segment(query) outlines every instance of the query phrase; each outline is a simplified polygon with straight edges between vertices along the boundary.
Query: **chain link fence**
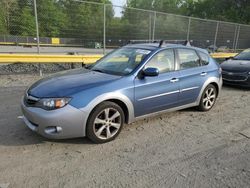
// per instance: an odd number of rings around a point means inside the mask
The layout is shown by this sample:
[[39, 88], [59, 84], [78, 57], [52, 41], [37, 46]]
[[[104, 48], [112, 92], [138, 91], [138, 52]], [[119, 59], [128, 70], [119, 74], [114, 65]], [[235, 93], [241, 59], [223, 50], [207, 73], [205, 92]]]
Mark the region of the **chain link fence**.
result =
[[[42, 1], [28, 0], [21, 1], [13, 0], [1, 1], [0, 12], [0, 52], [18, 52], [17, 45], [21, 48], [28, 46], [33, 48], [37, 47], [37, 52], [48, 53], [54, 48], [53, 52], [60, 53], [62, 48], [58, 47], [67, 47], [79, 49], [79, 53], [84, 53], [84, 49], [93, 49], [92, 53], [98, 52], [95, 50], [100, 48], [99, 52], [106, 53], [107, 49], [113, 49], [124, 45], [131, 40], [146, 40], [151, 41], [164, 39], [169, 41], [188, 40], [195, 46], [212, 50], [236, 51], [238, 49], [250, 48], [250, 26], [241, 24], [211, 20], [207, 20], [147, 10], [144, 10], [136, 8], [116, 6], [111, 4], [105, 4], [93, 2], [77, 0], [62, 1], [46, 0]], [[15, 46], [15, 49], [11, 48], [5, 48], [10, 45]], [[37, 11], [35, 15], [35, 7]]]

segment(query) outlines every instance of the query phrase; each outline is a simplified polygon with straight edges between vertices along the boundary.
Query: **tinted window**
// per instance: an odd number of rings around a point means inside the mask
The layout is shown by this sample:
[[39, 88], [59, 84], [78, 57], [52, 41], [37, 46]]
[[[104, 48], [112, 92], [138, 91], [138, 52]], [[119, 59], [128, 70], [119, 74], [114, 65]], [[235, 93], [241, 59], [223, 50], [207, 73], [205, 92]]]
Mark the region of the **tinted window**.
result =
[[175, 59], [174, 50], [170, 49], [172, 50], [165, 50], [158, 53], [146, 64], [145, 68], [151, 67], [156, 68], [158, 68], [160, 73], [168, 72], [171, 71], [175, 70]]
[[200, 60], [197, 54], [194, 50], [186, 49], [178, 49], [179, 58], [180, 62], [180, 69], [185, 69], [192, 68], [200, 66]]
[[208, 65], [209, 63], [209, 59], [208, 55], [202, 52], [198, 52], [200, 56], [202, 65]]

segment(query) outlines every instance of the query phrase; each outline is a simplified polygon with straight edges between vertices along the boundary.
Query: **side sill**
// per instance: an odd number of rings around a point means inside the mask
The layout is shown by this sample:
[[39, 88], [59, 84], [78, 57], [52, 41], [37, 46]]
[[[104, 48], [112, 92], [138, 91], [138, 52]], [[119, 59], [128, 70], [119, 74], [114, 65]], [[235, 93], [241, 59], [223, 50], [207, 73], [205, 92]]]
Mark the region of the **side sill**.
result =
[[171, 112], [180, 110], [193, 107], [198, 106], [197, 102], [193, 102], [195, 103], [192, 103], [185, 105], [172, 108], [156, 112], [140, 116], [136, 117], [135, 120], [136, 121], [146, 118], [159, 115], [167, 112]]

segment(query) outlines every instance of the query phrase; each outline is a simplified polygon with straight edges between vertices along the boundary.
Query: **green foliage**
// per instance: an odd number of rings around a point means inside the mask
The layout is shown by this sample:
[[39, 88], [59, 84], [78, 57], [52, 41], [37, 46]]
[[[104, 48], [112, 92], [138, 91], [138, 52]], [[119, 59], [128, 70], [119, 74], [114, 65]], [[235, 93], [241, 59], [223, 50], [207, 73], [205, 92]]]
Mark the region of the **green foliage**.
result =
[[144, 9], [153, 10], [163, 12], [178, 14], [182, 12], [182, 7], [181, 5], [183, 4], [184, 0], [128, 0], [128, 6], [130, 7], [134, 7]]
[[0, 6], [0, 34], [3, 33], [7, 33], [8, 32], [7, 29], [4, 18], [4, 16], [3, 11], [4, 13], [3, 8], [4, 7]]
[[[61, 37], [86, 39], [98, 41], [102, 41], [103, 31], [103, 4], [92, 4], [79, 2], [72, 0], [37, 0], [38, 18], [40, 36], [53, 37]], [[215, 19], [250, 24], [250, 0], [128, 0], [128, 6], [132, 7], [176, 14], [180, 14], [208, 19]], [[125, 8], [121, 18], [115, 18], [113, 9], [110, 0], [87, 0], [93, 2], [106, 3], [106, 11], [107, 37], [118, 39], [146, 39], [152, 37], [152, 32], [154, 13]], [[6, 34], [28, 36], [35, 36], [35, 20], [33, 6], [33, 0], [0, 0], [0, 34]], [[155, 38], [166, 38], [170, 33], [175, 35], [174, 38], [180, 39], [179, 33], [185, 33], [188, 22], [184, 19], [179, 19], [173, 16], [167, 16], [163, 14], [157, 14]]]
[[36, 30], [34, 16], [32, 13], [33, 12], [31, 8], [26, 7], [24, 8], [23, 8], [20, 14], [19, 20], [20, 18], [21, 22], [17, 23], [19, 27], [18, 31], [17, 29], [17, 34], [23, 36], [35, 36], [36, 32]]
[[241, 23], [250, 24], [250, 1], [248, 0], [202, 0], [196, 1], [188, 0], [190, 1], [186, 1], [185, 5], [186, 9], [186, 14], [190, 16], [194, 16], [203, 18], [208, 19], [215, 19], [224, 21], [228, 21]]
[[0, 34], [3, 33], [8, 32], [6, 33], [11, 33], [12, 29], [12, 23], [14, 19], [12, 15], [14, 15], [17, 10], [18, 10], [17, 1], [18, 0], [0, 0]]
[[67, 22], [68, 22], [66, 14], [64, 12], [63, 7], [61, 7], [57, 0], [44, 0], [40, 1], [37, 1], [37, 7], [39, 26], [39, 31], [41, 36], [54, 37], [58, 36], [60, 35], [60, 31], [65, 27]]

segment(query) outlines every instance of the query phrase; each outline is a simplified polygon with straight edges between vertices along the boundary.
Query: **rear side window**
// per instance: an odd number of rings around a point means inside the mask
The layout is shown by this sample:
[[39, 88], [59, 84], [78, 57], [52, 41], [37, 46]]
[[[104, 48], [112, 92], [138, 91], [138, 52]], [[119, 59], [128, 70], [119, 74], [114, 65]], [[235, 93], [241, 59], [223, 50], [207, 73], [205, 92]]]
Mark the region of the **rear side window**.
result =
[[200, 59], [196, 52], [196, 51], [188, 49], [178, 49], [179, 60], [180, 64], [180, 69], [186, 69], [190, 68], [199, 67], [200, 65]]
[[201, 60], [201, 64], [204, 65], [208, 65], [209, 63], [209, 56], [206, 54], [202, 52], [197, 51], [199, 52], [198, 53], [200, 56]]

